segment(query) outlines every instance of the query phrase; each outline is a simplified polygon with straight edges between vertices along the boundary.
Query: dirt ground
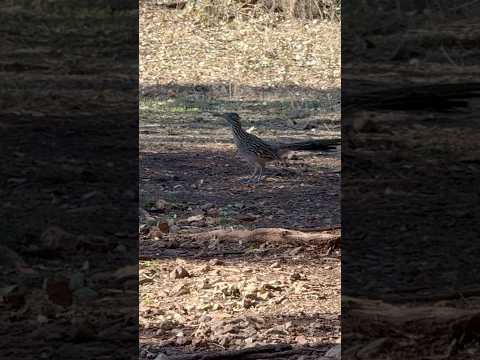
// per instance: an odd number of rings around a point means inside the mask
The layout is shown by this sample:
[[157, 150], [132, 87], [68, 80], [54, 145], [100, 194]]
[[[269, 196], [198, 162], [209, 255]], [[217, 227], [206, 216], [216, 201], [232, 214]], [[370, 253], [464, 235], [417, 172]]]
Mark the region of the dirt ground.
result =
[[[0, 193], [3, 199], [0, 214], [2, 234], [0, 252], [0, 357], [7, 359], [62, 359], [100, 359], [104, 358], [131, 359], [137, 357], [138, 320], [136, 192], [129, 189], [136, 184], [136, 76], [131, 66], [137, 62], [135, 37], [137, 18], [136, 11], [125, 11], [113, 14], [109, 9], [90, 7], [64, 2], [23, 2], [19, 4], [4, 1], [1, 6], [2, 57], [1, 61], [2, 91], [0, 131], [1, 143]], [[112, 57], [121, 54], [112, 67]]]
[[[284, 239], [255, 236], [236, 239], [234, 231], [270, 228], [297, 229], [305, 233], [336, 238], [340, 237], [340, 146], [331, 153], [297, 152], [288, 160], [288, 167], [277, 164], [269, 165], [264, 182], [256, 185], [243, 185], [239, 182], [253, 171], [236, 156], [230, 131], [224, 122], [212, 116], [212, 112], [235, 111], [240, 114], [245, 129], [269, 141], [292, 141], [301, 139], [340, 138], [339, 58], [331, 46], [325, 56], [329, 61], [312, 61], [321, 48], [310, 34], [326, 38], [333, 27], [323, 24], [297, 28], [291, 23], [279, 24], [280, 28], [235, 24], [206, 27], [186, 21], [180, 26], [171, 14], [144, 7], [142, 14], [145, 33], [141, 48], [141, 65], [140, 184], [141, 225], [140, 260], [140, 288], [141, 358], [150, 359], [162, 353], [170, 357], [202, 351], [218, 352], [271, 344], [286, 346], [282, 351], [265, 355], [288, 359], [319, 359], [340, 341], [340, 252], [338, 248], [326, 248], [324, 242], [299, 238]], [[295, 44], [287, 40], [295, 33], [310, 43], [305, 48], [311, 62], [298, 64], [285, 51], [294, 51]], [[287, 80], [281, 76], [276, 80], [271, 75], [284, 66], [291, 67]], [[256, 68], [256, 56], [262, 57], [267, 50], [265, 67]], [[272, 39], [267, 49], [262, 48], [259, 33]], [[214, 230], [221, 230], [227, 237], [211, 235], [196, 237]], [[300, 79], [310, 72], [317, 74], [305, 85]], [[229, 52], [249, 43], [253, 46], [237, 54]], [[173, 34], [181, 34], [179, 47], [172, 46]], [[156, 29], [167, 21], [169, 25], [167, 33], [162, 34]], [[206, 54], [199, 63], [193, 53]], [[154, 52], [156, 45], [162, 45], [162, 52]]]
[[[317, 350], [326, 349], [339, 340], [340, 259], [338, 251], [329, 254], [316, 242], [269, 242], [260, 238], [242, 242], [234, 239], [219, 241], [213, 237], [200, 242], [188, 239], [189, 234], [219, 229], [287, 228], [296, 229], [334, 228], [339, 226], [340, 151], [327, 154], [298, 153], [289, 162], [289, 167], [270, 165], [265, 182], [254, 186], [243, 185], [238, 181], [252, 172], [247, 165], [235, 158], [229, 128], [207, 113], [166, 113], [151, 111], [141, 124], [141, 197], [145, 212], [141, 240], [141, 300], [142, 348], [145, 353], [162, 351], [168, 353], [244, 348], [256, 345], [278, 343], [315, 346]], [[279, 138], [301, 138], [305, 124], [313, 120], [304, 119], [298, 126], [289, 126], [283, 121], [255, 112], [241, 111], [245, 118], [245, 126], [259, 128], [257, 133], [266, 139]], [[179, 268], [185, 269], [189, 274], [186, 278], [172, 278], [171, 272]], [[314, 133], [320, 138], [333, 136], [339, 130], [319, 130]], [[157, 229], [168, 228], [168, 235]], [[149, 222], [158, 226], [148, 227]]]
[[[480, 124], [478, 120], [480, 80], [478, 62], [472, 61], [478, 54], [478, 32], [474, 24], [479, 20], [457, 14], [450, 19], [435, 9], [399, 17], [394, 1], [383, 1], [392, 7], [380, 9], [375, 1], [361, 14], [350, 15], [358, 19], [358, 28], [349, 25], [342, 39], [343, 78], [342, 111], [342, 221], [344, 234], [342, 252], [342, 358], [347, 359], [476, 359], [480, 356], [476, 323], [480, 306], [478, 294], [478, 228], [479, 220], [478, 195], [479, 155], [478, 144]], [[360, 27], [364, 29], [360, 38], [353, 35]], [[382, 11], [379, 22], [370, 20]], [[350, 17], [348, 23], [356, 24]]]

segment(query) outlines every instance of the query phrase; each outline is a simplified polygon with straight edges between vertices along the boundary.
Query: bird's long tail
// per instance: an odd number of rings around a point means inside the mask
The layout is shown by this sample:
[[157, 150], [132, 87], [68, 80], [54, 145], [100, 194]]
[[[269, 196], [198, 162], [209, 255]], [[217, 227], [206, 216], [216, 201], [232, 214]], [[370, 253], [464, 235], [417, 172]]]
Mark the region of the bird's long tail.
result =
[[290, 151], [331, 151], [335, 150], [336, 146], [341, 144], [341, 139], [319, 139], [317, 140], [312, 140], [282, 144], [278, 144], [278, 147], [281, 152]]

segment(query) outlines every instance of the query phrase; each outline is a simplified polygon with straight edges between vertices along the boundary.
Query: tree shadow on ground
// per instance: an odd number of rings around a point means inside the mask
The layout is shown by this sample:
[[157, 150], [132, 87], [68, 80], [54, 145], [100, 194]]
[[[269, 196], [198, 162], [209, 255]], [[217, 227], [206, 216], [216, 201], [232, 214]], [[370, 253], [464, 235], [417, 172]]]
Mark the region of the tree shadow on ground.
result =
[[221, 110], [225, 108], [240, 108], [252, 111], [281, 111], [297, 108], [326, 111], [340, 111], [340, 88], [317, 89], [293, 85], [267, 87], [240, 85], [231, 83], [221, 84], [182, 84], [172, 83], [164, 85], [140, 85], [140, 98], [161, 101], [168, 101], [165, 109], [182, 106], [186, 109], [215, 110]]
[[[338, 164], [339, 160], [339, 152], [323, 154], [317, 153], [298, 155], [298, 160], [291, 160], [288, 167], [271, 165], [266, 171], [266, 178], [260, 184], [252, 186], [240, 184], [240, 180], [251, 173], [251, 168], [223, 150], [194, 151], [154, 153], [142, 153], [141, 158], [140, 182], [142, 190], [140, 197], [142, 203], [163, 199], [180, 206], [177, 210], [177, 216], [188, 215], [188, 207], [194, 208], [209, 204], [218, 208], [235, 205], [243, 215], [252, 212], [261, 216], [253, 225], [260, 227], [315, 227], [328, 226], [340, 223], [340, 200], [339, 196], [340, 180]], [[181, 206], [186, 207], [183, 212]]]

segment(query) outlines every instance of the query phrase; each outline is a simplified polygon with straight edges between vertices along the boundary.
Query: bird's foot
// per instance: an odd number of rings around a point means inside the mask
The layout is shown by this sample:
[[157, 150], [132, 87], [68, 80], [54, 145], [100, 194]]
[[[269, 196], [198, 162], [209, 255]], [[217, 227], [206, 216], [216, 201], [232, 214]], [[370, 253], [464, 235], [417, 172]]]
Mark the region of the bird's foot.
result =
[[247, 178], [245, 179], [241, 179], [240, 182], [242, 184], [250, 184], [252, 183], [252, 179], [251, 178]]
[[254, 177], [250, 178], [242, 179], [239, 181], [243, 184], [256, 184], [260, 182], [261, 178], [257, 177]]

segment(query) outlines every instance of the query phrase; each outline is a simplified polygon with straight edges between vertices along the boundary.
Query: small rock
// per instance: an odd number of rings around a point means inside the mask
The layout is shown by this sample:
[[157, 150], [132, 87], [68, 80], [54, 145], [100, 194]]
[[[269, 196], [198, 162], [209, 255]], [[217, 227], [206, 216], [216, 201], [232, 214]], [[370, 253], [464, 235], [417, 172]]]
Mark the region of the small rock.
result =
[[245, 204], [241, 202], [236, 202], [238, 203], [234, 203], [233, 206], [238, 209], [243, 209], [245, 206]]
[[372, 119], [367, 116], [369, 115], [362, 114], [362, 115], [355, 117], [352, 121], [352, 126], [354, 131], [359, 132], [378, 132], [379, 130], [378, 126]]
[[203, 214], [199, 214], [197, 215], [191, 216], [187, 218], [187, 222], [193, 222], [202, 221], [204, 219], [204, 215]]
[[5, 267], [15, 267], [17, 271], [23, 274], [30, 275], [37, 275], [37, 272], [30, 267], [17, 253], [8, 247], [0, 245], [0, 264]]
[[317, 125], [313, 123], [310, 122], [306, 124], [303, 129], [305, 130], [309, 130], [316, 129], [317, 127]]
[[288, 253], [292, 256], [294, 256], [298, 254], [303, 248], [304, 247], [300, 246], [298, 247], [293, 249]]
[[218, 208], [211, 208], [207, 210], [207, 215], [211, 216], [212, 217], [218, 217], [220, 213], [220, 212]]
[[228, 334], [226, 334], [220, 337], [219, 338], [219, 344], [224, 347], [226, 347], [232, 342], [233, 338], [233, 336]]
[[207, 312], [211, 310], [212, 310], [212, 304], [208, 303], [198, 307], [198, 309], [202, 310], [203, 311]]
[[170, 226], [168, 222], [160, 222], [158, 225], [158, 230], [161, 232], [166, 234], [170, 232]]
[[246, 309], [250, 308], [255, 306], [256, 302], [254, 301], [256, 300], [246, 297], [242, 300], [242, 306]]
[[75, 342], [80, 342], [89, 341], [93, 340], [96, 336], [96, 331], [94, 327], [89, 321], [85, 320], [76, 324], [76, 325], [73, 330], [72, 336]]
[[200, 268], [200, 272], [205, 273], [206, 273], [212, 270], [211, 266], [208, 264], [205, 265]]
[[61, 228], [57, 226], [51, 226], [43, 232], [41, 236], [41, 240], [45, 248], [52, 250], [72, 250], [76, 248], [78, 243], [77, 237], [72, 234], [67, 232]]
[[101, 195], [102, 193], [98, 191], [92, 191], [88, 193], [87, 193], [82, 196], [82, 200], [87, 200], [97, 196]]
[[209, 260], [209, 265], [215, 266], [218, 265], [224, 265], [224, 262], [223, 261], [216, 258]]
[[294, 272], [294, 273], [290, 275], [290, 280], [293, 281], [297, 281], [301, 279], [301, 274], [300, 274], [296, 272]]
[[340, 360], [341, 358], [341, 345], [339, 344], [337, 345], [336, 345], [330, 349], [325, 353], [324, 357], [329, 360], [331, 359]]
[[189, 339], [187, 337], [183, 336], [178, 336], [176, 339], [175, 343], [178, 345], [182, 346], [183, 345], [187, 345], [189, 343]]
[[276, 327], [271, 328], [266, 331], [265, 332], [266, 335], [288, 335], [288, 332], [280, 327], [276, 326]]
[[289, 119], [294, 119], [305, 118], [308, 114], [303, 110], [299, 109], [295, 109], [291, 111], [287, 115]]
[[65, 280], [64, 278], [60, 278], [56, 279], [51, 278], [46, 280], [45, 287], [49, 300], [55, 304], [66, 307], [71, 305], [73, 301], [72, 291], [69, 286], [69, 281]]
[[72, 290], [76, 290], [84, 286], [84, 284], [85, 278], [83, 273], [74, 273], [70, 278], [69, 284], [69, 288]]
[[169, 204], [168, 202], [162, 199], [160, 199], [155, 202], [155, 207], [157, 210], [164, 211], [166, 210]]
[[199, 282], [197, 287], [199, 290], [204, 289], [208, 289], [212, 287], [210, 282], [208, 278], [207, 279], [203, 279]]
[[272, 299], [269, 300], [269, 304], [273, 305], [273, 304], [277, 305], [280, 304], [288, 298], [285, 296], [281, 296], [280, 298], [276, 298]]
[[124, 280], [130, 278], [137, 278], [138, 276], [138, 265], [130, 265], [123, 267], [115, 271], [114, 275], [117, 280]]
[[302, 335], [295, 337], [295, 341], [300, 345], [305, 345], [309, 342], [308, 341], [305, 337], [305, 336]]
[[244, 288], [244, 296], [249, 298], [252, 299], [256, 299], [257, 297], [258, 288], [257, 287], [255, 284], [250, 284]]
[[202, 218], [205, 213], [205, 211], [200, 208], [196, 208], [198, 209], [195, 209], [191, 211], [191, 215], [194, 216], [202, 215]]
[[206, 220], [206, 224], [209, 225], [218, 225], [220, 223], [220, 219], [217, 217], [207, 217]]
[[242, 214], [238, 216], [237, 217], [238, 220], [244, 222], [249, 222], [256, 221], [259, 217], [259, 216], [254, 214], [248, 213], [246, 214]]
[[203, 205], [199, 208], [202, 209], [200, 210], [207, 211], [215, 207], [215, 205], [211, 203], [207, 203]]
[[90, 301], [96, 298], [98, 295], [96, 291], [87, 287], [83, 287], [79, 289], [78, 289], [74, 292], [74, 296], [78, 303], [85, 303]]
[[253, 345], [255, 341], [255, 338], [253, 337], [249, 337], [245, 339], [245, 343], [248, 345]]
[[126, 247], [122, 244], [120, 244], [115, 247], [114, 252], [118, 253], [123, 254], [127, 251]]
[[273, 294], [269, 291], [262, 291], [264, 292], [259, 292], [257, 293], [257, 297], [262, 300], [266, 300], [265, 301], [273, 297]]
[[154, 360], [169, 360], [169, 357], [166, 355], [162, 353], [159, 353], [155, 358]]
[[179, 279], [183, 278], [190, 277], [190, 275], [188, 271], [184, 268], [180, 266], [177, 266], [170, 274], [170, 278], [175, 279]]
[[236, 298], [240, 297], [240, 290], [237, 285], [238, 284], [230, 284], [221, 289], [221, 291], [225, 297], [231, 297]]
[[39, 314], [37, 317], [37, 322], [41, 324], [44, 324], [48, 322], [48, 318], [44, 315]]
[[175, 328], [177, 325], [176, 321], [175, 321], [172, 319], [166, 319], [162, 317], [160, 317], [160, 320], [157, 326], [158, 326], [158, 330], [156, 331], [156, 335], [164, 335], [166, 332], [171, 330]]

